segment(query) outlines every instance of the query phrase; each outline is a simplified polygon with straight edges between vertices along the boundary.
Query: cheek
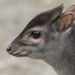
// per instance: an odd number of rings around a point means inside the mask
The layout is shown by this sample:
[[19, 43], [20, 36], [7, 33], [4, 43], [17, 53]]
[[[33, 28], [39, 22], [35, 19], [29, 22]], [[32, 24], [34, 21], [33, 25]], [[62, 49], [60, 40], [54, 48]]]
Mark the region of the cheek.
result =
[[33, 44], [38, 44], [43, 40], [41, 39], [36, 39], [30, 38], [29, 41]]
[[35, 52], [38, 52], [44, 50], [45, 45], [45, 41], [43, 40], [40, 41], [36, 44], [31, 47], [30, 49]]
[[35, 39], [31, 37], [28, 38], [29, 42], [32, 44], [37, 45], [35, 44], [39, 45], [43, 40], [44, 42], [45, 38], [46, 37], [42, 36], [39, 38]]

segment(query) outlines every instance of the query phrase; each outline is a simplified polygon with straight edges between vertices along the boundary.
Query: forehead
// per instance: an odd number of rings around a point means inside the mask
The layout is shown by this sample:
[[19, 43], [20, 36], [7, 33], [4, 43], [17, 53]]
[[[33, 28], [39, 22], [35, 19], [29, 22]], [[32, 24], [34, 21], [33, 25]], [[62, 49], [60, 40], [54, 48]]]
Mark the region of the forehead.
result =
[[26, 26], [22, 32], [22, 33], [30, 29], [31, 28], [39, 26], [40, 27], [47, 25], [53, 25], [50, 23], [54, 22], [53, 23], [61, 16], [63, 8], [62, 6], [59, 6], [55, 8], [48, 11], [42, 13], [38, 15], [29, 22], [27, 26]]
[[45, 31], [47, 30], [47, 26], [45, 25], [46, 26], [38, 27], [40, 26], [33, 27], [27, 30], [25, 33], [29, 32], [38, 31], [40, 32]]
[[25, 28], [25, 30], [27, 30], [33, 27], [38, 26], [40, 27], [47, 24], [49, 22], [50, 22], [51, 19], [53, 15], [51, 14], [54, 14], [50, 11], [52, 10], [48, 11], [47, 11], [38, 15], [31, 20]]

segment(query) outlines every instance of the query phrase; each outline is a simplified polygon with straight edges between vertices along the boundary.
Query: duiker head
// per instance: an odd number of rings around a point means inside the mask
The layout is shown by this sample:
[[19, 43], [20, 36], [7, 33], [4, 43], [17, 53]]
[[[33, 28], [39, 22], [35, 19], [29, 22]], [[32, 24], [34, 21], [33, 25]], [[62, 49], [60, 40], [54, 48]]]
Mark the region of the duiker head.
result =
[[53, 66], [53, 67], [57, 72], [60, 75], [74, 75], [75, 73], [75, 24], [73, 22], [75, 19], [75, 5], [74, 5], [70, 7], [63, 13], [62, 14], [63, 6], [64, 5], [60, 5], [55, 8], [46, 12], [42, 13], [38, 15], [33, 19], [29, 22], [29, 23], [17, 38], [9, 45], [7, 49], [8, 53], [14, 56], [20, 57], [27, 56], [32, 58], [36, 58], [45, 60], [48, 63]]
[[27, 56], [34, 58], [40, 58], [40, 59], [44, 58], [49, 55], [52, 58], [57, 57], [59, 55], [60, 51], [61, 47], [62, 49], [61, 42], [60, 40], [64, 38], [60, 38], [63, 36], [67, 34], [70, 30], [69, 28], [70, 28], [73, 21], [73, 15], [70, 11], [70, 13], [63, 14], [62, 12], [63, 8], [63, 5], [60, 5], [58, 6], [57, 7], [50, 10], [46, 12], [42, 13], [38, 15], [29, 22], [29, 23], [17, 38], [8, 46], [7, 50], [9, 54], [13, 55], [18, 57]]

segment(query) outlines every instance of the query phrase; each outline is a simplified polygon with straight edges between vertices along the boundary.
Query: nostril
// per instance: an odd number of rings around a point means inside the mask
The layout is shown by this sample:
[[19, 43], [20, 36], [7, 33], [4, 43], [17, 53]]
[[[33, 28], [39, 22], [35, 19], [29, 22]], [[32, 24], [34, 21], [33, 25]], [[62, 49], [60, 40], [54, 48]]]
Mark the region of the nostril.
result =
[[8, 53], [11, 53], [13, 49], [11, 45], [12, 44], [8, 45], [7, 50]]

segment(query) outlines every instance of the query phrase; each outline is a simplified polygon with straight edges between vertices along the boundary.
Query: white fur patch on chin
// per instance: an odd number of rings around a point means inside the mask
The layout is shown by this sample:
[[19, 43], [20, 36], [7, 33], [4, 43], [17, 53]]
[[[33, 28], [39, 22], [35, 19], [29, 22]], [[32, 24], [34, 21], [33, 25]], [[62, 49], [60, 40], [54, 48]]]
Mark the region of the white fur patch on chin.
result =
[[73, 21], [73, 22], [75, 26], [75, 21]]
[[72, 27], [68, 28], [64, 33], [63, 31], [63, 35], [70, 34], [72, 30]]
[[66, 33], [70, 33], [71, 31], [71, 26], [66, 32]]

